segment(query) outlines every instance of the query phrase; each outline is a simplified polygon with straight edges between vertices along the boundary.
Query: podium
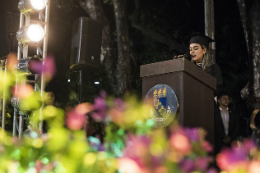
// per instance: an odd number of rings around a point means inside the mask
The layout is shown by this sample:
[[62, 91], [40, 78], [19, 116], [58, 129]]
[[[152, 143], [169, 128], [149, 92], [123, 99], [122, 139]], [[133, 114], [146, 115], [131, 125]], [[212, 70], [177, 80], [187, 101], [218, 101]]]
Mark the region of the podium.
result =
[[181, 58], [172, 60], [159, 62], [140, 66], [140, 75], [142, 78], [142, 94], [144, 98], [149, 90], [158, 84], [165, 84], [172, 88], [175, 92], [177, 96], [179, 104], [179, 112], [177, 120], [180, 125], [184, 127], [200, 127], [204, 128], [207, 132], [206, 139], [214, 145], [214, 98], [214, 90], [216, 90], [216, 79], [207, 73], [191, 62], [184, 58]]

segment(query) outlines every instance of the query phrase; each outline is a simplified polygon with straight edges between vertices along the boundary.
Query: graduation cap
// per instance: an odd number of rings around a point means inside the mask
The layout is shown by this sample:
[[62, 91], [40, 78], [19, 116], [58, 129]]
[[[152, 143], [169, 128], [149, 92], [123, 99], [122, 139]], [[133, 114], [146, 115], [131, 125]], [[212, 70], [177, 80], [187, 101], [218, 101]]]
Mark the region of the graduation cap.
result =
[[195, 43], [197, 43], [203, 45], [207, 47], [209, 47], [209, 43], [212, 42], [214, 42], [214, 40], [204, 34], [198, 32], [193, 34], [192, 34], [185, 37], [183, 38], [186, 40], [190, 39], [188, 40], [190, 40], [190, 44]]

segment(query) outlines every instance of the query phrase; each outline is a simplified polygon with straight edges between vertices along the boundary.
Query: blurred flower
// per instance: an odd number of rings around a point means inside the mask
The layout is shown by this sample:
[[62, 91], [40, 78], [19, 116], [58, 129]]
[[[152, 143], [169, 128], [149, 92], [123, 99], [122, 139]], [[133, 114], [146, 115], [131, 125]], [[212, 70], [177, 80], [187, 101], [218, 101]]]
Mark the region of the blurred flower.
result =
[[118, 110], [113, 108], [114, 109], [110, 109], [110, 111], [108, 113], [109, 116], [112, 122], [113, 122], [120, 126], [121, 125], [124, 123], [124, 117], [125, 119], [124, 114], [124, 113]]
[[149, 146], [151, 142], [149, 138], [147, 136], [143, 136], [129, 135], [127, 142], [126, 147], [123, 152], [124, 157], [131, 157], [129, 158], [141, 157], [145, 155], [147, 150], [149, 149], [148, 146]]
[[12, 92], [14, 96], [22, 99], [27, 97], [33, 94], [34, 90], [32, 85], [28, 84], [25, 84], [21, 85], [17, 85], [16, 88], [14, 87]]
[[114, 100], [114, 108], [120, 111], [125, 111], [126, 107], [126, 103], [122, 100], [117, 98]]
[[82, 103], [78, 105], [77, 105], [75, 109], [75, 112], [78, 114], [86, 114], [92, 111], [92, 104], [88, 103]]
[[215, 168], [211, 168], [206, 172], [209, 173], [217, 173], [217, 170]]
[[259, 173], [260, 171], [260, 164], [259, 160], [253, 160], [250, 164], [248, 169], [248, 173]]
[[48, 58], [47, 56], [45, 60], [44, 61], [44, 62], [33, 61], [30, 68], [34, 71], [41, 75], [43, 73], [45, 75], [45, 79], [48, 81], [55, 75], [56, 71], [54, 58], [50, 56]]
[[180, 165], [181, 169], [188, 173], [193, 172], [195, 169], [195, 164], [193, 160], [189, 159], [184, 159], [186, 160], [182, 160], [180, 163]]
[[188, 155], [191, 151], [192, 147], [190, 143], [188, 138], [183, 134], [179, 132], [177, 132], [173, 134], [172, 135], [170, 139], [170, 143], [171, 147], [172, 147], [176, 150], [184, 155]]
[[13, 70], [17, 64], [18, 63], [16, 54], [12, 53], [10, 53], [7, 57], [7, 69], [9, 70]]
[[199, 141], [200, 139], [199, 132], [199, 128], [184, 128], [184, 130], [183, 128], [184, 132], [188, 138], [189, 139], [193, 141]]
[[79, 114], [74, 110], [72, 111], [67, 113], [67, 118], [66, 123], [69, 128], [73, 130], [78, 130], [82, 128], [84, 124], [85, 120], [85, 114]]
[[213, 148], [209, 142], [207, 141], [203, 141], [201, 145], [201, 148], [207, 152], [211, 152], [213, 149]]
[[206, 170], [208, 166], [209, 162], [209, 158], [205, 157], [197, 157], [195, 160], [196, 169], [197, 168], [200, 170]]
[[96, 97], [94, 100], [93, 111], [92, 115], [91, 113], [92, 118], [96, 120], [97, 121], [102, 121], [104, 122], [106, 118], [106, 112], [107, 108], [106, 101], [105, 102], [104, 98], [100, 97]]
[[217, 160], [217, 165], [223, 170], [228, 170], [237, 166], [237, 165], [241, 165], [240, 166], [246, 163], [247, 161], [247, 153], [245, 149], [243, 148], [239, 148], [233, 149], [235, 148], [230, 149], [228, 148], [224, 148], [221, 152], [221, 153], [217, 155], [216, 162]]
[[141, 169], [140, 168], [136, 163], [136, 162], [131, 159], [127, 158], [122, 157], [124, 158], [119, 158], [118, 161], [118, 168], [121, 173], [142, 173]]

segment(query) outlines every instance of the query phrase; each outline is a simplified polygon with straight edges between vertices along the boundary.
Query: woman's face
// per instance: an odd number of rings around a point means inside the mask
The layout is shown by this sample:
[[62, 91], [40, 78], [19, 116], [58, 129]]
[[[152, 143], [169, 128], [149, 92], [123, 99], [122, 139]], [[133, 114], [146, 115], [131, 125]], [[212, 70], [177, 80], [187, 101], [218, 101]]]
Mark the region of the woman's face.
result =
[[203, 56], [206, 52], [206, 48], [202, 49], [201, 45], [196, 43], [192, 43], [191, 45], [190, 43], [190, 47], [189, 50], [190, 48], [190, 53], [192, 60], [196, 62], [196, 63], [201, 62], [202, 62]]

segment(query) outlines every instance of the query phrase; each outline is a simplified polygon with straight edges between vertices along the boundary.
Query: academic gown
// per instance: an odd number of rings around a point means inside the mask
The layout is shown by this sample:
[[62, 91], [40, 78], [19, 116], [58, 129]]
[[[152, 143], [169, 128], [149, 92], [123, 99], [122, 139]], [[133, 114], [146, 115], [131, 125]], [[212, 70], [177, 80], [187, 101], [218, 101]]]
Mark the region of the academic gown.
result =
[[214, 97], [219, 95], [222, 89], [223, 83], [222, 76], [222, 72], [220, 68], [217, 64], [214, 64], [210, 66], [208, 73], [209, 74], [216, 78], [216, 90], [214, 92]]
[[[210, 66], [208, 71], [206, 72], [209, 74], [214, 77], [215, 77], [216, 81], [216, 90], [214, 92], [214, 97], [219, 95], [222, 89], [223, 83], [222, 76], [222, 72], [220, 68], [217, 64], [214, 64]], [[200, 64], [197, 66], [200, 67], [202, 70], [202, 65]]]
[[[223, 125], [222, 119], [219, 115], [219, 108], [218, 108], [216, 103], [214, 100], [214, 135], [215, 141], [213, 145], [214, 145], [214, 152], [216, 155], [219, 151], [222, 143], [220, 137], [219, 139], [219, 134], [218, 129], [223, 127], [218, 126], [220, 125], [218, 124], [222, 122]], [[208, 71], [206, 72], [209, 74], [214, 77], [215, 77], [216, 81], [216, 90], [214, 92], [214, 97], [219, 95], [221, 92], [223, 84], [222, 76], [222, 72], [220, 68], [217, 64], [214, 64], [210, 66]], [[197, 65], [201, 68], [202, 68], [201, 65]]]

